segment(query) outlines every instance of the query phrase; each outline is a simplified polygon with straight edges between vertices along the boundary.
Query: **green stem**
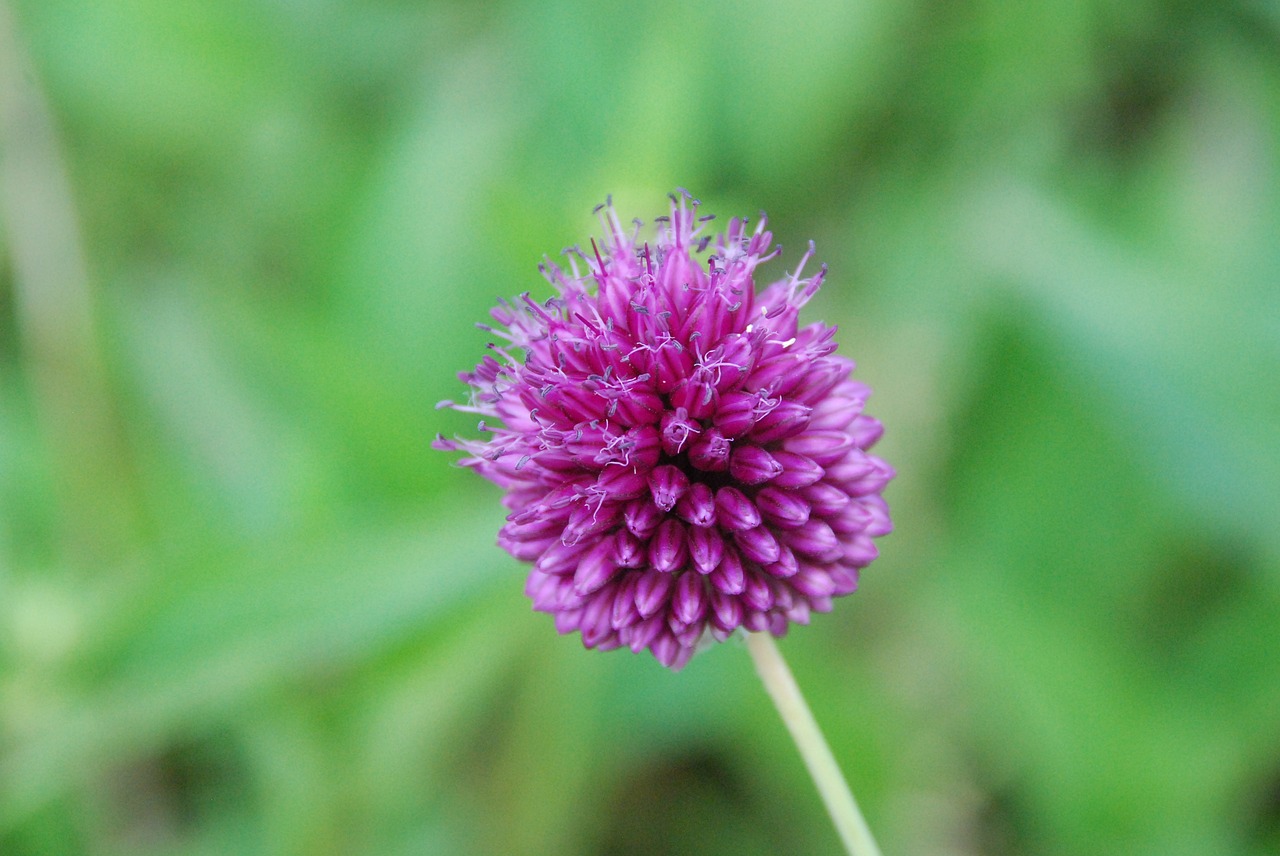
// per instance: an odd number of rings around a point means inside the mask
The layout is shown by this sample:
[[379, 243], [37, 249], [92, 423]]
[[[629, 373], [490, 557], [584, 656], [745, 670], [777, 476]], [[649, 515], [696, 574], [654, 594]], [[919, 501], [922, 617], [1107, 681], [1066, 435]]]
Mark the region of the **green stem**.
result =
[[71, 180], [53, 112], [39, 84], [38, 70], [28, 55], [12, 6], [25, 5], [0, 0], [0, 241], [6, 244], [11, 259], [14, 312], [24, 374], [30, 379], [31, 397], [40, 426], [52, 484], [65, 530], [61, 537], [84, 568], [95, 568], [135, 553], [131, 540], [136, 523], [126, 442], [121, 434], [95, 314], [94, 287], [85, 258]]
[[793, 738], [850, 856], [880, 856], [880, 851], [823, 736], [772, 636], [766, 632], [746, 634], [748, 648], [763, 682]]

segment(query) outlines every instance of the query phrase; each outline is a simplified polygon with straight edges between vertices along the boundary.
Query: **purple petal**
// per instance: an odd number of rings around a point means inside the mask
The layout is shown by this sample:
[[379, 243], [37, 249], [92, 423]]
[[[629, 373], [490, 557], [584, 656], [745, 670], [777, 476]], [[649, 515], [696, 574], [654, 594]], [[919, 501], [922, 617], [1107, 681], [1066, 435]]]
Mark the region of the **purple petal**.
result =
[[780, 475], [784, 471], [782, 466], [766, 449], [753, 445], [735, 445], [731, 453], [729, 471], [733, 479], [742, 484], [751, 485], [761, 484]]
[[567, 543], [578, 541], [589, 535], [600, 533], [614, 526], [622, 516], [623, 507], [621, 503], [604, 502], [597, 506], [593, 503], [582, 502], [574, 507], [564, 530], [562, 538]]
[[583, 557], [574, 573], [574, 590], [581, 595], [589, 595], [599, 590], [612, 579], [618, 569], [612, 560], [613, 543], [611, 539], [606, 539], [594, 547]]
[[542, 573], [555, 575], [572, 573], [577, 568], [580, 558], [592, 545], [588, 542], [581, 542], [567, 545], [556, 541], [541, 554], [534, 567]]
[[862, 504], [861, 500], [852, 501], [837, 513], [827, 516], [826, 520], [835, 532], [840, 535], [845, 536], [862, 533], [872, 521], [872, 514]]
[[685, 409], [693, 419], [706, 419], [714, 414], [718, 406], [719, 393], [711, 383], [710, 378], [703, 373], [699, 373], [683, 382], [670, 396], [672, 405], [678, 409]]
[[661, 419], [661, 443], [663, 451], [672, 456], [679, 455], [692, 440], [701, 431], [701, 427], [697, 421], [690, 418], [686, 409], [681, 408], [664, 413]]
[[770, 359], [758, 362], [742, 387], [750, 390], [771, 389], [784, 394], [797, 385], [801, 379], [809, 361], [805, 354], [784, 352]]
[[647, 618], [656, 614], [666, 602], [673, 585], [673, 576], [669, 573], [663, 573], [656, 570], [651, 570], [640, 575], [634, 594], [635, 606], [641, 615]]
[[826, 467], [826, 479], [843, 487], [846, 483], [853, 482], [864, 477], [874, 469], [873, 457], [856, 447], [849, 450], [838, 462]]
[[790, 609], [793, 605], [796, 599], [796, 595], [791, 587], [784, 582], [776, 580], [770, 580], [770, 587], [774, 600], [774, 609], [785, 611]]
[[886, 503], [883, 498], [877, 495], [873, 495], [860, 498], [859, 503], [870, 515], [870, 520], [865, 529], [866, 534], [875, 537], [886, 535], [893, 531], [893, 526]]
[[755, 528], [734, 533], [734, 539], [743, 557], [763, 565], [770, 564], [778, 560], [780, 553], [778, 540], [766, 526], [760, 526]]
[[668, 573], [680, 570], [684, 565], [688, 557], [685, 529], [681, 522], [672, 518], [667, 518], [658, 527], [649, 544], [649, 560], [652, 567], [660, 572]]
[[645, 474], [622, 466], [612, 466], [606, 468], [599, 476], [596, 486], [606, 494], [610, 500], [618, 501], [632, 499], [642, 495], [647, 490], [647, 479]]
[[555, 613], [554, 624], [558, 633], [564, 635], [575, 632], [579, 629], [581, 623], [582, 609], [566, 609]]
[[857, 568], [846, 567], [838, 565], [832, 565], [829, 570], [834, 588], [833, 595], [842, 596], [853, 592], [858, 588], [859, 576]]
[[614, 545], [612, 556], [613, 560], [619, 567], [630, 568], [640, 568], [645, 562], [646, 554], [639, 539], [632, 533], [625, 529], [621, 529], [612, 536]]
[[713, 493], [707, 485], [701, 482], [696, 482], [691, 485], [689, 492], [677, 502], [675, 511], [678, 517], [694, 526], [701, 527], [709, 527], [714, 525], [716, 513]]
[[540, 573], [535, 570], [528, 575], [525, 586], [525, 593], [531, 600], [535, 611], [547, 612], [554, 611], [557, 602], [558, 590], [561, 582], [560, 578]]
[[625, 435], [620, 445], [622, 449], [622, 458], [620, 462], [627, 466], [633, 467], [643, 472], [653, 467], [658, 463], [662, 449], [661, 437], [657, 428], [649, 423], [630, 429]]
[[822, 561], [832, 561], [839, 558], [842, 554], [841, 544], [831, 526], [822, 520], [811, 519], [800, 527], [786, 531], [782, 536], [786, 542], [796, 553]]
[[498, 545], [520, 561], [533, 562], [552, 546], [561, 540], [554, 535], [550, 535], [534, 540], [516, 540], [511, 538], [504, 532], [500, 532], [497, 541]]
[[705, 617], [689, 624], [681, 626], [677, 629], [677, 623], [669, 622], [672, 634], [683, 648], [691, 650], [695, 648], [701, 640], [706, 630]]
[[805, 429], [809, 423], [811, 410], [808, 406], [794, 402], [783, 402], [761, 418], [747, 435], [752, 442], [763, 445], [792, 437]]
[[777, 527], [788, 528], [799, 527], [808, 521], [810, 516], [810, 505], [799, 493], [780, 489], [771, 486], [761, 489], [756, 496], [756, 504], [762, 517]]
[[595, 647], [606, 641], [614, 632], [612, 625], [613, 604], [616, 596], [616, 585], [609, 585], [594, 594], [588, 601], [582, 612], [579, 630], [585, 647]]
[[689, 452], [689, 459], [693, 466], [703, 471], [720, 472], [728, 469], [731, 449], [731, 442], [716, 428], [709, 428], [704, 431], [691, 446]]
[[638, 581], [641, 575], [637, 573], [630, 573], [623, 577], [613, 601], [613, 607], [611, 615], [611, 625], [616, 631], [640, 621], [642, 617], [636, 606], [635, 595]]
[[642, 541], [647, 541], [665, 516], [663, 512], [655, 506], [651, 499], [642, 497], [627, 504], [623, 515], [626, 529]]
[[796, 624], [807, 625], [810, 621], [811, 606], [809, 601], [802, 598], [797, 598], [795, 602], [785, 611], [785, 618], [789, 621]]
[[658, 347], [653, 361], [652, 370], [656, 378], [656, 384], [658, 391], [665, 394], [670, 393], [689, 377], [693, 370], [693, 358], [677, 339], [672, 338], [667, 340]]
[[574, 474], [580, 471], [582, 463], [568, 452], [559, 448], [552, 448], [535, 453], [531, 460], [544, 469], [563, 476]]
[[672, 599], [671, 608], [672, 614], [680, 621], [688, 626], [698, 621], [705, 615], [708, 601], [705, 583], [700, 575], [692, 573], [684, 573], [677, 582], [675, 594]]
[[767, 578], [758, 572], [752, 571], [745, 574], [745, 584], [740, 599], [747, 608], [755, 611], [764, 612], [772, 608], [774, 604], [774, 597]]
[[845, 563], [854, 567], [864, 567], [872, 562], [878, 555], [878, 549], [872, 539], [866, 535], [859, 535], [844, 543], [842, 550], [842, 558]]
[[686, 474], [676, 466], [670, 465], [663, 465], [654, 469], [649, 476], [648, 483], [655, 505], [664, 511], [670, 511], [676, 503], [689, 489], [689, 480]]
[[[821, 417], [822, 404], [829, 400], [829, 395], [841, 381], [847, 378], [854, 367], [853, 361], [838, 357], [827, 357], [816, 361], [804, 375], [800, 383], [793, 388], [790, 395], [794, 399], [814, 406], [814, 421]], [[834, 425], [813, 426], [844, 428], [850, 419], [846, 418], [843, 422]]]
[[638, 653], [645, 648], [650, 646], [657, 637], [666, 629], [662, 615], [656, 615], [630, 626], [619, 632], [624, 642], [634, 653]]
[[864, 403], [863, 399], [842, 397], [837, 396], [825, 399], [815, 405], [813, 415], [810, 422], [810, 427], [817, 430], [846, 430], [853, 420], [861, 411]]
[[811, 566], [801, 566], [800, 571], [788, 580], [793, 588], [807, 597], [814, 598], [827, 598], [835, 591], [835, 586], [829, 574], [824, 570]]
[[610, 402], [617, 405], [616, 416], [625, 424], [651, 424], [657, 421], [665, 411], [665, 404], [660, 396], [647, 389], [634, 389], [624, 396], [614, 399]]
[[755, 351], [749, 338], [738, 333], [725, 337], [721, 345], [707, 354], [707, 364], [713, 366], [716, 376], [715, 385], [721, 392], [735, 388], [749, 369], [755, 358]]
[[709, 574], [721, 561], [726, 549], [722, 534], [716, 529], [708, 527], [692, 527], [687, 533], [691, 561], [695, 570], [702, 574]]
[[713, 424], [726, 438], [738, 438], [754, 425], [756, 420], [755, 412], [760, 400], [758, 395], [740, 392], [733, 392], [721, 395], [720, 405], [713, 419]]
[[816, 483], [800, 490], [800, 494], [810, 505], [813, 512], [822, 517], [829, 517], [839, 513], [850, 503], [851, 499], [847, 493], [839, 488], [825, 481]]
[[863, 449], [869, 449], [879, 440], [883, 433], [883, 425], [877, 420], [864, 414], [856, 417], [851, 423], [846, 430], [853, 436], [857, 446]]
[[868, 456], [873, 468], [866, 474], [855, 481], [847, 483], [846, 486], [851, 494], [855, 496], [866, 496], [880, 493], [895, 474], [893, 468], [880, 459], [874, 456]]
[[778, 560], [770, 564], [764, 566], [764, 570], [771, 576], [778, 578], [786, 578], [795, 574], [799, 567], [798, 561], [792, 549], [786, 543], [780, 543]]
[[572, 580], [567, 577], [562, 577], [556, 595], [556, 609], [563, 611], [579, 610], [585, 606], [588, 596], [578, 594], [572, 584]]
[[528, 519], [520, 515], [521, 522], [508, 522], [502, 528], [502, 533], [513, 542], [532, 540], [563, 530], [569, 516], [567, 510], [551, 513], [544, 512], [540, 515], [531, 515]]
[[771, 454], [783, 468], [783, 472], [773, 480], [777, 487], [791, 489], [801, 488], [814, 483], [823, 478], [824, 469], [811, 459], [805, 456], [785, 451], [776, 451]]
[[726, 594], [736, 595], [742, 592], [745, 586], [745, 571], [737, 550], [728, 549], [719, 565], [709, 574], [708, 579], [714, 589]]
[[668, 633], [661, 633], [653, 640], [649, 647], [656, 659], [666, 667], [676, 669], [683, 659], [687, 660], [688, 654], [687, 649], [683, 648], [675, 638]]
[[710, 618], [712, 625], [724, 632], [731, 632], [740, 626], [743, 614], [742, 605], [735, 596], [725, 594], [717, 590], [713, 590], [710, 594], [711, 613]]
[[787, 439], [783, 445], [786, 450], [793, 453], [804, 455], [823, 467], [836, 463], [855, 445], [854, 437], [846, 431], [810, 431]]
[[729, 486], [720, 489], [715, 495], [715, 501], [717, 512], [717, 522], [722, 529], [731, 532], [754, 528], [761, 523], [761, 512], [751, 500], [737, 488]]
[[736, 629], [723, 629], [717, 626], [714, 622], [710, 622], [707, 627], [707, 631], [714, 640], [721, 643], [726, 641], [733, 636]]

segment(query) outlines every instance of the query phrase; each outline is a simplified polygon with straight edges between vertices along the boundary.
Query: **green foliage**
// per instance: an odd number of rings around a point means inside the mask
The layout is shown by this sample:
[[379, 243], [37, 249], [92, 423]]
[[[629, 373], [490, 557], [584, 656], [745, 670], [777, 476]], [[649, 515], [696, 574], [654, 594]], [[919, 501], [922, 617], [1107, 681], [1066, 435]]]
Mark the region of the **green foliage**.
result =
[[652, 218], [674, 186], [688, 186], [722, 217], [768, 210], [791, 264], [811, 236], [832, 272], [811, 313], [836, 322], [888, 428], [881, 451], [901, 472], [888, 494], [898, 526], [857, 594], [782, 643], [887, 853], [1264, 854], [1280, 851], [1280, 11], [1270, 3], [857, 2], [704, 4], [372, 2], [14, 0], [0, 7], [0, 854], [598, 854], [835, 852], [838, 841], [739, 644], [720, 645], [674, 676], [646, 657], [586, 652], [527, 608], [520, 568], [491, 545], [502, 514], [494, 491], [428, 448], [432, 436], [475, 427], [435, 402], [462, 394], [455, 374], [480, 358], [485, 337], [473, 328], [497, 296], [545, 292], [536, 261], [593, 233], [590, 208], [612, 191], [622, 214]]

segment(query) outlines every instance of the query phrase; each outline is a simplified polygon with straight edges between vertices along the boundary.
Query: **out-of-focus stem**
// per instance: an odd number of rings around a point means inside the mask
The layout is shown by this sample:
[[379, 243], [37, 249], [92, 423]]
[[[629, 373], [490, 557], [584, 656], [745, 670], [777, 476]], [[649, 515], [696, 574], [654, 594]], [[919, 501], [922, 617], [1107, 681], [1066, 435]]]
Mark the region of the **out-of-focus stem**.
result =
[[747, 645], [763, 682], [793, 738], [850, 856], [880, 856], [880, 852], [835, 759], [772, 636], [762, 632], [747, 634]]
[[14, 300], [19, 344], [35, 410], [48, 451], [69, 546], [96, 562], [119, 550], [128, 528], [131, 506], [126, 496], [121, 439], [118, 435], [104, 365], [95, 328], [91, 283], [84, 257], [71, 186], [52, 116], [19, 33], [10, 3], [0, 0], [0, 233], [8, 247], [13, 268]]

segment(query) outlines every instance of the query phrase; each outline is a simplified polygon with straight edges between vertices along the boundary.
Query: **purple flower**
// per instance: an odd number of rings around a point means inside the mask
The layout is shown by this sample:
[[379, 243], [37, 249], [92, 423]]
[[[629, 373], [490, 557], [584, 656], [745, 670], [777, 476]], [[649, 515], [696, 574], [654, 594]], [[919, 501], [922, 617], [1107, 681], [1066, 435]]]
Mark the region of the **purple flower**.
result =
[[817, 292], [827, 269], [802, 279], [812, 244], [794, 273], [757, 292], [755, 268], [778, 255], [763, 217], [750, 232], [745, 219], [732, 219], [723, 234], [705, 234], [697, 202], [682, 193], [659, 220], [654, 244], [639, 241], [640, 222], [625, 230], [610, 204], [598, 209], [607, 237], [589, 253], [567, 250], [568, 270], [548, 261], [539, 268], [559, 294], [540, 304], [527, 295], [492, 310], [499, 326], [480, 325], [501, 340], [474, 370], [459, 375], [471, 388], [470, 403], [441, 405], [482, 415], [485, 440], [437, 439], [435, 447], [469, 453], [461, 462], [504, 489], [509, 514], [497, 542], [515, 558], [534, 563], [525, 586], [536, 610], [551, 613], [561, 634], [578, 631], [586, 647], [648, 649], [666, 666], [680, 668], [707, 637], [723, 641], [739, 627], [783, 636], [791, 622], [807, 623], [811, 612], [830, 611], [833, 598], [855, 591], [860, 570], [878, 555], [873, 539], [892, 530], [882, 491], [895, 472], [867, 451], [883, 433], [879, 422], [862, 411], [870, 389], [849, 377], [855, 363], [835, 354], [834, 326], [798, 326], [799, 309]]

